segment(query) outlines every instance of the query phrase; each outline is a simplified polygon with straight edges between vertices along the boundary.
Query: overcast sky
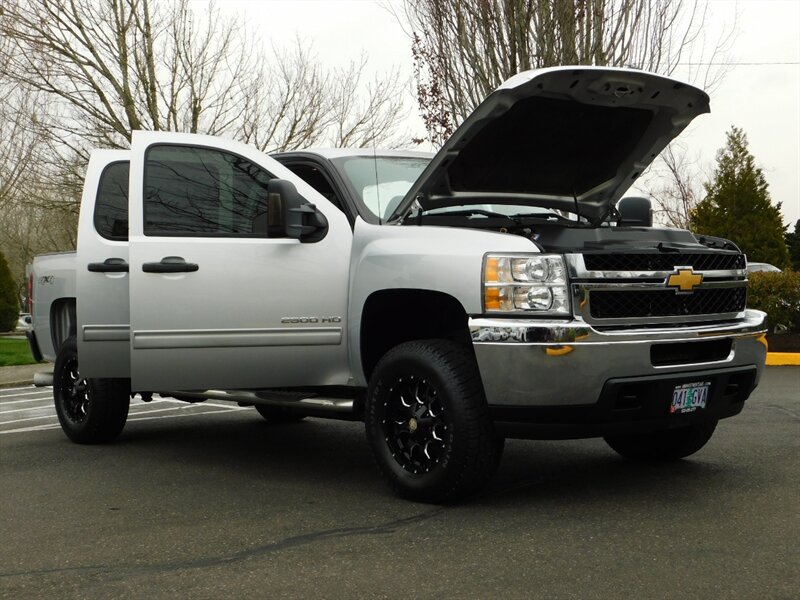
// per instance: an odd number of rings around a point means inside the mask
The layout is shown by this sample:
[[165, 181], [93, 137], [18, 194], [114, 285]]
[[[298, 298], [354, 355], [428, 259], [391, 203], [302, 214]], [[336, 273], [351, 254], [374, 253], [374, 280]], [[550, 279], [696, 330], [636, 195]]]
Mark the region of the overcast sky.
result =
[[[800, 219], [800, 0], [710, 0], [708, 19], [703, 27], [710, 44], [719, 38], [719, 32], [736, 24], [736, 38], [725, 55], [716, 57], [715, 61], [729, 63], [724, 79], [711, 91], [711, 114], [699, 117], [681, 137], [697, 161], [697, 170], [711, 174], [716, 153], [725, 143], [725, 132], [733, 125], [742, 128], [748, 136], [751, 152], [766, 175], [773, 202], [783, 202], [784, 221], [794, 229], [795, 220]], [[217, 5], [225, 12], [245, 14], [249, 23], [257, 28], [262, 42], [280, 47], [290, 44], [297, 35], [312, 44], [320, 60], [333, 66], [346, 64], [366, 51], [370, 68], [379, 72], [399, 66], [410, 78], [412, 66], [410, 42], [394, 17], [375, 0], [221, 0]], [[409, 129], [415, 136], [424, 132], [409, 89]], [[672, 75], [681, 79], [692, 80], [692, 67], [687, 66]], [[205, 0], [196, 0], [196, 9], [205, 8]], [[691, 61], [704, 54], [696, 48]], [[400, 7], [401, 2], [394, 0], [390, 4]]]

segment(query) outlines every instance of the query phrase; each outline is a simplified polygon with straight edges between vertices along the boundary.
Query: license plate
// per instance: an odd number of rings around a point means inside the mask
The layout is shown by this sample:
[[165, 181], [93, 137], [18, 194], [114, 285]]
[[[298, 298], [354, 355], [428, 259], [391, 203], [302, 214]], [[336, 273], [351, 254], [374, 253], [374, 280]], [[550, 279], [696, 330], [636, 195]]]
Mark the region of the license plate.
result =
[[671, 414], [689, 413], [706, 407], [710, 386], [710, 382], [707, 381], [703, 382], [696, 382], [678, 385], [674, 388], [670, 411]]

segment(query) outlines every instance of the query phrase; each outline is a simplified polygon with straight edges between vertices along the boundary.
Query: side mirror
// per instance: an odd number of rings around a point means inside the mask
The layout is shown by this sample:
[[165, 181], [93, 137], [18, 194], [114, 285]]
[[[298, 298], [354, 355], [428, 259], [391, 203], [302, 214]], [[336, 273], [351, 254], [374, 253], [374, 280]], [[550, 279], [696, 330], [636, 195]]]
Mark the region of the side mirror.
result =
[[619, 223], [620, 226], [635, 226], [652, 227], [652, 216], [651, 203], [648, 198], [640, 197], [627, 197], [620, 200], [617, 205], [617, 209], [621, 217]]
[[328, 222], [324, 215], [313, 205], [300, 196], [292, 182], [279, 179], [273, 179], [268, 182], [268, 212], [271, 224], [280, 225], [286, 237], [297, 239], [302, 242], [316, 242], [325, 237], [328, 229]]

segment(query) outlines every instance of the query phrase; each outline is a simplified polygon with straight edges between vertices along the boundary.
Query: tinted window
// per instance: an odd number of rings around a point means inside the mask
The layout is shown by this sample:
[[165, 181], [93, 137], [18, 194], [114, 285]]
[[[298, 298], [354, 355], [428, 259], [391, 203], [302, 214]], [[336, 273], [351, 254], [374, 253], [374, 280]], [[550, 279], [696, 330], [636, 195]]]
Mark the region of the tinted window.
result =
[[344, 211], [342, 203], [328, 179], [318, 167], [307, 164], [286, 164], [285, 166], [332, 203], [339, 209]]
[[164, 145], [151, 147], [146, 154], [144, 185], [144, 235], [181, 236], [268, 237], [282, 234], [278, 216], [268, 214], [268, 185], [271, 175], [251, 162], [237, 155], [212, 149]]
[[110, 164], [104, 169], [99, 182], [94, 214], [94, 225], [97, 232], [102, 236], [108, 239], [118, 241], [126, 241], [128, 237], [128, 191], [129, 163], [125, 161]]

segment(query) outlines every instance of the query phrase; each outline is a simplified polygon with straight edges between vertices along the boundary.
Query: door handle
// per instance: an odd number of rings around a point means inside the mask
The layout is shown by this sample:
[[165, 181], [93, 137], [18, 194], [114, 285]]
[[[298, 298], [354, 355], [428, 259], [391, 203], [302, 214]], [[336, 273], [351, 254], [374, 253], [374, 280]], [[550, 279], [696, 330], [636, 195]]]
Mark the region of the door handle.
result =
[[109, 258], [102, 262], [88, 263], [88, 271], [102, 273], [110, 273], [129, 272], [129, 264], [124, 259], [118, 258]]
[[147, 273], [169, 273], [196, 272], [200, 267], [194, 263], [187, 263], [184, 258], [175, 256], [169, 256], [164, 258], [159, 262], [155, 262], [143, 263], [142, 270]]

